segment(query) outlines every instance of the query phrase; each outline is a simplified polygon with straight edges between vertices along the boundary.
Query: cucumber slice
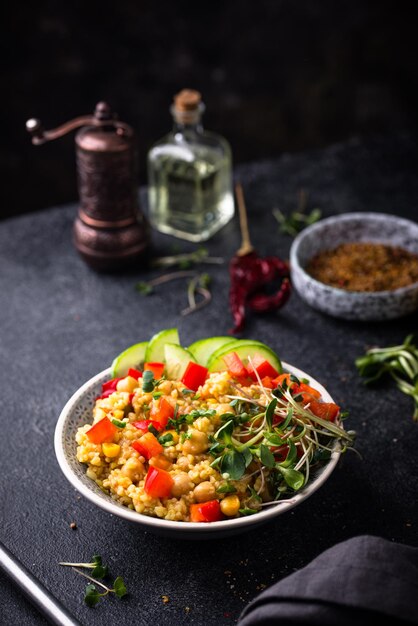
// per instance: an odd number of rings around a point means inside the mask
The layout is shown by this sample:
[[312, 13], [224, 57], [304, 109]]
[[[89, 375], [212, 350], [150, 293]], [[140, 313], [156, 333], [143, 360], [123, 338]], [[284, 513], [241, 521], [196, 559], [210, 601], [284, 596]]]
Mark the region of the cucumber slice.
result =
[[113, 361], [111, 367], [111, 377], [113, 378], [126, 376], [130, 368], [134, 368], [136, 369], [141, 368], [145, 360], [145, 355], [148, 344], [148, 342], [141, 342], [131, 346], [118, 355]]
[[168, 378], [172, 380], [180, 380], [184, 373], [188, 365], [191, 361], [196, 363], [197, 362], [192, 353], [178, 344], [166, 343], [164, 348], [166, 365], [165, 372]]
[[215, 351], [229, 343], [233, 343], [237, 341], [229, 336], [218, 336], [204, 339], [195, 342], [187, 348], [193, 355], [198, 363], [206, 367], [209, 360]]
[[145, 362], [164, 362], [165, 356], [164, 348], [166, 343], [176, 344], [180, 344], [179, 336], [177, 328], [163, 330], [153, 335], [148, 344], [145, 356]]
[[[228, 352], [233, 351], [231, 346], [236, 345], [241, 343], [244, 341], [253, 341], [251, 340], [234, 339], [230, 338], [230, 340], [228, 343], [221, 346], [216, 350], [215, 350], [212, 354], [208, 359], [208, 361], [207, 366], [209, 370], [213, 362], [217, 360], [218, 356], [221, 355], [225, 354], [225, 350], [228, 348], [231, 348], [231, 350], [228, 349]], [[256, 342], [255, 339], [254, 342]]]
[[236, 352], [246, 366], [248, 362], [248, 357], [252, 357], [256, 354], [262, 355], [279, 373], [282, 372], [282, 367], [280, 359], [273, 350], [261, 342], [250, 340], [236, 340], [236, 342], [225, 345], [222, 352], [222, 348], [215, 353], [209, 363], [208, 368], [210, 372], [221, 371], [225, 369], [225, 364], [222, 357], [231, 352]]

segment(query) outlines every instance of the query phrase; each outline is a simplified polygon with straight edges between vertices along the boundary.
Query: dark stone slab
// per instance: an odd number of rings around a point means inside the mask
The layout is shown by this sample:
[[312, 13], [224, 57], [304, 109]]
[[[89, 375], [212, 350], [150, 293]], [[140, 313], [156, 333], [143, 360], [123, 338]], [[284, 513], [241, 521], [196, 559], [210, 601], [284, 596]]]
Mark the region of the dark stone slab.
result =
[[[58, 414], [70, 395], [88, 378], [105, 368], [119, 351], [163, 328], [177, 326], [185, 346], [200, 337], [226, 333], [232, 324], [228, 309], [228, 275], [226, 266], [209, 268], [213, 281], [213, 300], [209, 307], [185, 318], [178, 313], [187, 303], [184, 283], [171, 283], [145, 299], [134, 290], [135, 281], [155, 275], [141, 266], [121, 275], [97, 275], [81, 261], [71, 243], [71, 228], [77, 207], [71, 204], [0, 223], [0, 311], [2, 380], [1, 497], [0, 529], [3, 542], [63, 603], [82, 624], [199, 624], [234, 623], [245, 604], [266, 586], [288, 574], [337, 542], [365, 532], [417, 546], [418, 490], [417, 426], [412, 420], [412, 401], [390, 385], [366, 390], [356, 372], [353, 360], [372, 344], [387, 345], [401, 342], [407, 333], [417, 330], [417, 317], [377, 324], [347, 322], [327, 317], [307, 307], [295, 293], [280, 313], [249, 318], [245, 335], [269, 343], [284, 360], [307, 371], [324, 384], [338, 403], [350, 411], [349, 427], [357, 431], [360, 457], [348, 452], [327, 484], [302, 505], [260, 529], [230, 539], [206, 542], [181, 542], [155, 536], [93, 507], [72, 488], [58, 468], [53, 449], [53, 433]], [[376, 210], [416, 219], [418, 202], [417, 147], [412, 138], [404, 135], [365, 142], [357, 140], [318, 151], [242, 166], [236, 171], [245, 188], [253, 243], [262, 254], [288, 255], [291, 238], [280, 234], [271, 212], [275, 205], [286, 211], [295, 206], [299, 188], [309, 192], [309, 204], [322, 208], [324, 216], [351, 211]], [[113, 573], [125, 577], [131, 595], [122, 601], [108, 597], [94, 610], [83, 606], [84, 581], [74, 573], [57, 565], [59, 560], [85, 560], [95, 553], [103, 554]], [[1, 590], [2, 623], [26, 626], [43, 623], [21, 594], [6, 581]], [[228, 260], [240, 244], [237, 219], [206, 245], [214, 253]], [[153, 233], [155, 252], [168, 252], [176, 240]], [[161, 595], [170, 597], [164, 605]], [[74, 520], [78, 530], [69, 528]]]

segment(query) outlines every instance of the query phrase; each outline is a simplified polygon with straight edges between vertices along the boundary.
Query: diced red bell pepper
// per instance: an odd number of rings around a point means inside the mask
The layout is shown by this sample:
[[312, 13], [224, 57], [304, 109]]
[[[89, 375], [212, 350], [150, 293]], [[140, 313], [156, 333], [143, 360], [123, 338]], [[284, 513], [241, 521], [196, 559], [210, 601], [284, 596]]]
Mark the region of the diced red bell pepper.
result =
[[142, 377], [142, 372], [136, 369], [132, 368], [131, 367], [128, 371], [128, 376], [129, 376], [137, 380]]
[[145, 479], [144, 488], [145, 493], [154, 498], [162, 498], [171, 496], [171, 491], [174, 481], [171, 475], [166, 470], [154, 466], [150, 466]]
[[319, 391], [307, 384], [302, 382], [299, 384], [291, 381], [289, 373], [283, 373], [278, 376], [272, 381], [275, 386], [281, 386], [285, 380], [288, 387], [294, 395], [302, 393], [305, 402], [305, 393], [308, 402], [311, 396], [316, 399], [321, 399], [321, 394]]
[[290, 378], [290, 374], [288, 373], [282, 373], [273, 379], [273, 383], [277, 386], [279, 386], [283, 385], [283, 383], [285, 380], [288, 386], [291, 384]]
[[147, 432], [131, 444], [134, 449], [146, 459], [148, 460], [152, 457], [157, 455], [163, 452], [163, 447], [158, 441], [154, 434], [150, 432]]
[[193, 362], [189, 362], [181, 380], [181, 381], [187, 388], [192, 390], [197, 391], [200, 386], [204, 384], [208, 374], [208, 369], [205, 367]]
[[263, 386], [266, 388], [273, 389], [277, 386], [275, 384], [274, 386], [273, 379], [269, 376], [264, 376], [261, 381]]
[[316, 399], [320, 399], [321, 397], [321, 393], [317, 390], [309, 385], [304, 383], [300, 383], [298, 387], [298, 392], [302, 393], [303, 395], [307, 395], [311, 396]]
[[227, 369], [233, 378], [244, 378], [248, 377], [248, 372], [242, 361], [236, 352], [232, 352], [223, 357], [223, 361], [224, 361]]
[[190, 522], [210, 522], [219, 521], [222, 516], [220, 505], [218, 500], [212, 500], [207, 502], [199, 504], [190, 504]]
[[158, 362], [148, 362], [144, 363], [144, 371], [152, 371], [154, 375], [154, 380], [159, 380], [162, 376], [164, 371], [165, 365], [164, 363]]
[[316, 416], [329, 421], [334, 421], [339, 412], [340, 408], [339, 406], [333, 403], [328, 403], [319, 401], [315, 399], [312, 399], [308, 408], [313, 412]]
[[161, 425], [162, 428], [166, 428], [169, 418], [173, 418], [175, 409], [171, 403], [162, 396], [159, 402], [158, 407], [153, 406], [150, 413], [150, 416]]
[[262, 379], [267, 376], [273, 379], [277, 377], [279, 373], [263, 356], [259, 354], [255, 354], [251, 359], [252, 363], [249, 363], [247, 367], [248, 373], [251, 378], [256, 381], [258, 380], [255, 372], [257, 372], [258, 376]]
[[102, 384], [102, 392], [108, 392], [106, 391], [111, 390], [115, 391], [117, 386], [117, 384], [121, 379], [122, 381], [122, 377], [118, 377], [113, 379], [112, 379]]
[[96, 401], [99, 400], [106, 398], [113, 394], [116, 391], [113, 389], [108, 389], [95, 399]]
[[148, 432], [149, 432], [149, 426], [151, 425], [159, 432], [163, 430], [163, 426], [158, 422], [153, 420], [142, 420], [134, 422], [133, 421], [132, 425], [139, 430], [144, 434]]
[[118, 428], [106, 417], [97, 422], [86, 432], [87, 436], [92, 443], [96, 444], [100, 444], [106, 442], [111, 442]]

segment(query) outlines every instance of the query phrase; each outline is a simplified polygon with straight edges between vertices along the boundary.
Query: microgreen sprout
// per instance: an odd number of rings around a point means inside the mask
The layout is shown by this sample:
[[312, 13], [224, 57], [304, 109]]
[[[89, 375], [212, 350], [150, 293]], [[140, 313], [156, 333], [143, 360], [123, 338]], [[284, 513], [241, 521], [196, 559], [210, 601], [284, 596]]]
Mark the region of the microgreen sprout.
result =
[[[333, 421], [324, 419], [314, 414], [309, 408], [310, 404], [296, 388], [302, 383], [296, 376], [290, 375], [288, 383], [286, 379], [274, 390], [264, 388], [261, 380], [258, 381], [262, 394], [258, 400], [250, 397], [245, 390], [234, 383], [233, 386], [238, 394], [229, 397], [231, 409], [236, 411], [220, 416], [222, 424], [213, 436], [213, 444], [209, 451], [215, 458], [211, 466], [219, 468], [223, 475], [233, 480], [239, 480], [245, 472], [245, 468], [253, 464], [254, 469], [249, 476], [258, 475], [256, 491], [245, 501], [245, 506], [240, 511], [240, 515], [247, 515], [263, 506], [276, 502], [285, 495], [301, 489], [309, 480], [310, 466], [328, 462], [335, 445], [339, 445], [340, 452], [354, 445], [355, 432], [344, 430], [340, 425], [340, 415]], [[269, 502], [261, 502], [260, 494], [270, 493]], [[264, 491], [268, 485], [268, 492]]]
[[142, 381], [142, 390], [144, 393], [148, 393], [153, 391], [155, 386], [154, 375], [152, 371], [151, 370], [147, 370], [143, 372]]
[[181, 253], [155, 258], [152, 263], [153, 266], [163, 268], [177, 266], [183, 270], [187, 269], [193, 265], [206, 263], [209, 264], [224, 264], [224, 259], [220, 257], [211, 257], [209, 254], [207, 249], [203, 247], [200, 247], [194, 251], [187, 253]]
[[316, 222], [321, 218], [322, 214], [321, 210], [317, 208], [312, 209], [309, 213], [306, 212], [307, 206], [307, 195], [305, 190], [301, 189], [298, 194], [298, 203], [297, 210], [293, 211], [288, 215], [285, 215], [282, 211], [277, 208], [273, 209], [273, 215], [279, 224], [280, 231], [293, 237], [306, 227]]
[[92, 570], [91, 575], [97, 579], [103, 578], [107, 575], [108, 571], [108, 567], [102, 564], [102, 557], [99, 555], [93, 555], [92, 562], [88, 563], [76, 563], [60, 562], [59, 564], [63, 566], [80, 567], [86, 568]]
[[[187, 293], [189, 306], [185, 308], [181, 311], [181, 315], [184, 316], [196, 311], [210, 303], [212, 296], [209, 288], [211, 280], [209, 273], [198, 274], [194, 271], [190, 270], [180, 270], [161, 275], [148, 281], [140, 281], [135, 284], [135, 288], [137, 292], [144, 296], [148, 296], [154, 293], [156, 287], [180, 279], [190, 279], [188, 284]], [[200, 300], [196, 301], [196, 296], [200, 296]]]
[[414, 403], [414, 407], [413, 420], [418, 422], [418, 349], [413, 342], [413, 335], [408, 335], [403, 344], [384, 348], [370, 348], [363, 356], [356, 359], [355, 363], [360, 375], [364, 377], [366, 384], [374, 383], [385, 376], [390, 376], [395, 382], [398, 389], [405, 394], [412, 396]]
[[[128, 593], [123, 579], [119, 576], [115, 579], [112, 587], [105, 584], [102, 580], [108, 573], [108, 568], [102, 564], [102, 558], [98, 555], [93, 555], [91, 563], [78, 563], [60, 562], [59, 564], [63, 566], [69, 566], [77, 573], [90, 581], [85, 589], [84, 600], [88, 607], [94, 607], [102, 598], [111, 593], [113, 593], [120, 598], [124, 597]], [[91, 575], [87, 574], [79, 568], [91, 569]], [[104, 591], [100, 592], [96, 587], [100, 588]]]
[[[212, 279], [208, 273], [203, 273], [195, 276], [190, 280], [187, 291], [189, 306], [181, 311], [181, 315], [185, 316], [206, 306], [211, 300], [211, 294], [209, 288]], [[196, 296], [198, 295], [203, 296], [201, 300], [197, 303]]]

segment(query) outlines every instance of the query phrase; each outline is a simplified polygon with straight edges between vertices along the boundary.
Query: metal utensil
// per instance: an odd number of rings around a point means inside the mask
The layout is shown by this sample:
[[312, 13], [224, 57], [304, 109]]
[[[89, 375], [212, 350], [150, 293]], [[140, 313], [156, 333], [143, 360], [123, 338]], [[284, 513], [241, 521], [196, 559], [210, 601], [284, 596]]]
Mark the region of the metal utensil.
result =
[[67, 611], [50, 593], [12, 554], [1, 542], [0, 545], [0, 567], [8, 576], [21, 590], [30, 601], [43, 615], [51, 624], [62, 626], [81, 626], [79, 622], [72, 617]]

